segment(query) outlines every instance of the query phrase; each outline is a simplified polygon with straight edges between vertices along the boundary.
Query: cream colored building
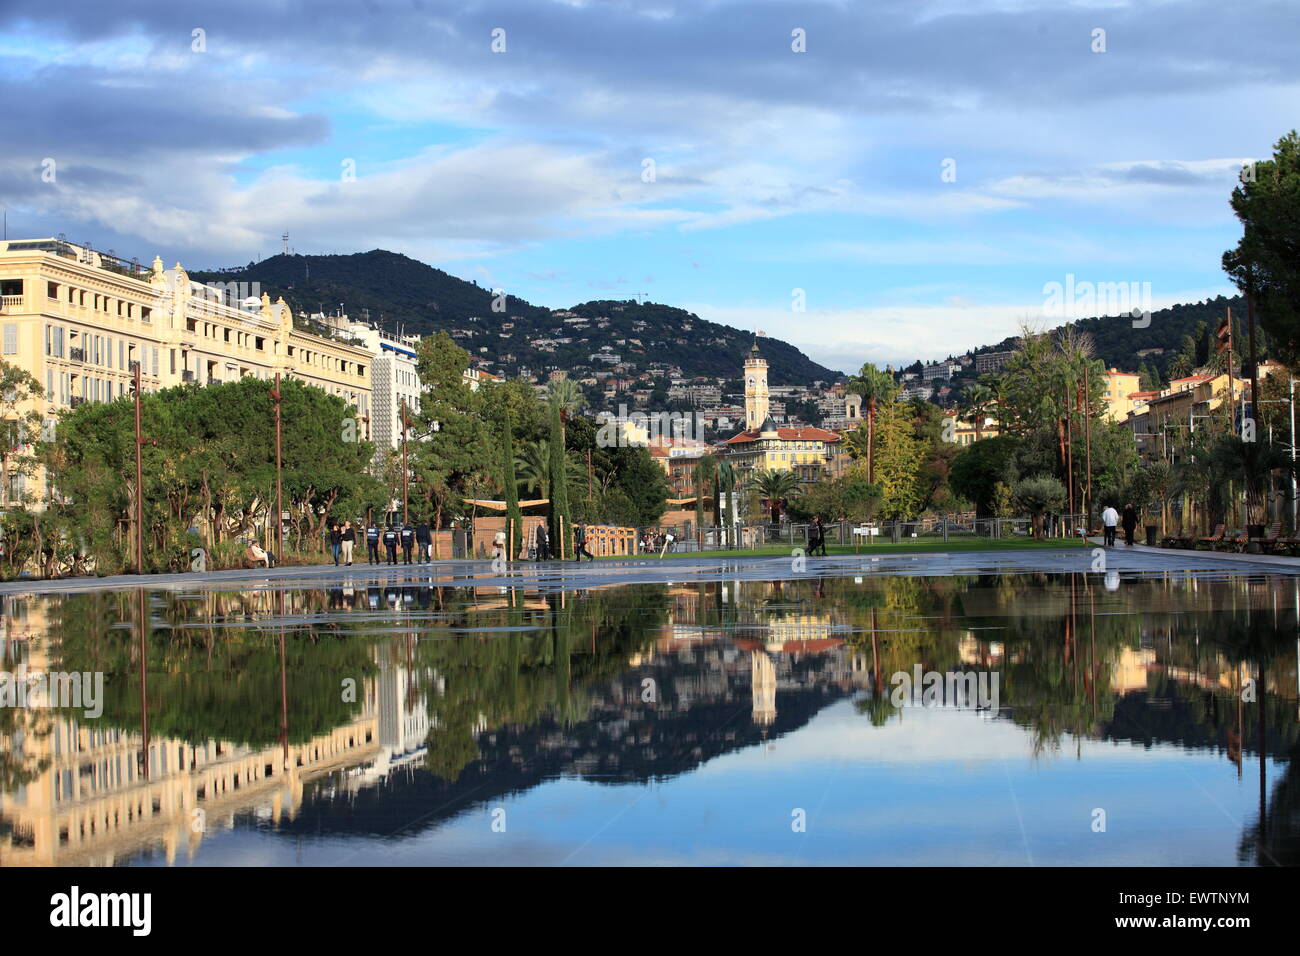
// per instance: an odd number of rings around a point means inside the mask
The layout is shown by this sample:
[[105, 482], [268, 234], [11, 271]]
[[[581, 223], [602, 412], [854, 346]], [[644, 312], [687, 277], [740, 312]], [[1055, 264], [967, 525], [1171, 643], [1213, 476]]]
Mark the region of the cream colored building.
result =
[[1134, 395], [1139, 394], [1140, 386], [1140, 376], [1135, 373], [1121, 372], [1114, 368], [1109, 368], [1105, 375], [1105, 385], [1103, 396], [1106, 406], [1107, 417], [1113, 422], [1125, 422], [1130, 412], [1134, 410], [1135, 404]]
[[[139, 363], [144, 391], [150, 392], [185, 383], [210, 384], [251, 376], [270, 379], [278, 372], [343, 398], [364, 419], [370, 414], [372, 357], [366, 349], [345, 339], [299, 329], [288, 305], [252, 288], [210, 286], [192, 281], [179, 263], [167, 270], [158, 256], [148, 268], [88, 248], [52, 238], [0, 242], [0, 326], [4, 361], [27, 370], [45, 390], [45, 396], [16, 412], [34, 409], [48, 422], [59, 412], [89, 401], [111, 401], [129, 393], [134, 363]], [[5, 492], [20, 491], [21, 476], [5, 475]]]

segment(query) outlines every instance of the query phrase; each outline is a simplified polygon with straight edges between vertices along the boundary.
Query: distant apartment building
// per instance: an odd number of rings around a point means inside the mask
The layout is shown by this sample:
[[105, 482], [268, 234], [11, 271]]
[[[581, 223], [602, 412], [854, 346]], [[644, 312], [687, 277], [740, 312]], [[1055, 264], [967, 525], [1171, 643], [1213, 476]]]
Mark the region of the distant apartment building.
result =
[[[251, 376], [268, 379], [280, 372], [342, 398], [363, 419], [370, 414], [372, 354], [346, 340], [298, 328], [288, 304], [246, 287], [237, 290], [193, 282], [179, 263], [169, 270], [157, 256], [150, 268], [56, 238], [0, 241], [0, 323], [3, 329], [3, 360], [28, 371], [45, 389], [45, 395], [16, 412], [34, 411], [49, 421], [55, 412], [89, 401], [112, 401], [127, 394], [137, 362], [146, 393], [185, 383], [205, 385]], [[3, 475], [3, 493], [11, 500], [22, 491], [22, 476]]]
[[961, 371], [961, 366], [955, 363], [946, 361], [923, 366], [922, 377], [925, 382], [944, 381], [950, 380], [952, 375]]
[[975, 356], [975, 369], [978, 374], [990, 373], [1000, 371], [1015, 353], [1011, 351], [982, 353]]

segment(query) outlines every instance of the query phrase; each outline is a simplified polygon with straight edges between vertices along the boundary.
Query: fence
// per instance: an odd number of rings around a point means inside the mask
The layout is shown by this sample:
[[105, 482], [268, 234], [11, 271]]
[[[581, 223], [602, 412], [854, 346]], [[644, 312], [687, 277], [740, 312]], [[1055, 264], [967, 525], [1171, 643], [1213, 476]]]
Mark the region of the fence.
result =
[[[863, 547], [886, 542], [897, 544], [907, 541], [949, 542], [962, 540], [1031, 538], [1033, 534], [1033, 518], [1025, 516], [1013, 517], [976, 518], [972, 515], [949, 515], [914, 519], [857, 523], [845, 521], [824, 523], [823, 528], [828, 545]], [[668, 550], [676, 552], [713, 551], [727, 549], [754, 550], [770, 546], [807, 547], [809, 525], [805, 523], [783, 523], [735, 527], [733, 541], [729, 544], [719, 527], [666, 526], [644, 529], [636, 538], [638, 553], [661, 553], [667, 534], [674, 536]], [[1077, 537], [1086, 524], [1084, 515], [1046, 515], [1042, 523], [1046, 537]]]

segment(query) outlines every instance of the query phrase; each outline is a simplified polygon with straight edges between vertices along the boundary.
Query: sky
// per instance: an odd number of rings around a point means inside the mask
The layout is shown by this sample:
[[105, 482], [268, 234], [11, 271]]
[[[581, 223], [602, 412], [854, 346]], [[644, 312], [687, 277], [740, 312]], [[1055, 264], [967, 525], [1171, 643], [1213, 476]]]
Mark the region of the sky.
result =
[[156, 255], [193, 269], [238, 265], [279, 252], [286, 231], [293, 251], [312, 255], [389, 249], [553, 309], [597, 298], [645, 298], [789, 341], [834, 370], [938, 358], [1014, 335], [1022, 323], [1052, 326], [1051, 285], [1138, 282], [1145, 309], [1232, 293], [1219, 261], [1241, 232], [1227, 200], [1244, 163], [1270, 156], [1274, 142], [1297, 124], [1300, 7], [1289, 1], [876, 0], [860, 2], [533, 0], [443, 3], [426, 0], [239, 0], [158, 4], [0, 3], [0, 79], [6, 134], [0, 140], [0, 192], [10, 239], [59, 235], [147, 262]]

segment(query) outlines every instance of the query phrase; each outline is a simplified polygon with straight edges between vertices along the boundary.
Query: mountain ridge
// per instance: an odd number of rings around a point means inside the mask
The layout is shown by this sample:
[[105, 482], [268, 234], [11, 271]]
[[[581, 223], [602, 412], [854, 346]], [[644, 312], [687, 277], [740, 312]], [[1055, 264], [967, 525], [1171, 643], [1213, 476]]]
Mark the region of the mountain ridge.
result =
[[[474, 356], [487, 360], [498, 374], [516, 374], [521, 367], [537, 374], [549, 367], [604, 369], [620, 364], [592, 357], [603, 352], [636, 362], [636, 374], [657, 367], [680, 368], [683, 377], [739, 379], [755, 333], [703, 319], [693, 313], [669, 305], [631, 300], [593, 300], [555, 311], [507, 294], [494, 311], [494, 292], [400, 253], [373, 250], [362, 253], [327, 255], [280, 254], [240, 267], [190, 272], [196, 282], [253, 282], [273, 297], [282, 295], [296, 313], [332, 312], [340, 307], [354, 318], [367, 319], [385, 328], [420, 334], [448, 331]], [[764, 337], [763, 352], [772, 385], [839, 381], [844, 374], [816, 363], [793, 345], [772, 337]]]

